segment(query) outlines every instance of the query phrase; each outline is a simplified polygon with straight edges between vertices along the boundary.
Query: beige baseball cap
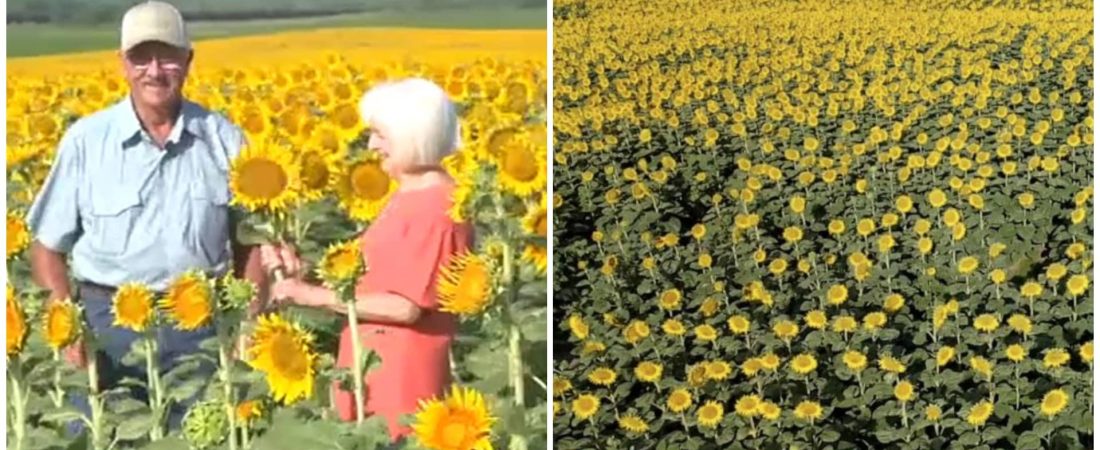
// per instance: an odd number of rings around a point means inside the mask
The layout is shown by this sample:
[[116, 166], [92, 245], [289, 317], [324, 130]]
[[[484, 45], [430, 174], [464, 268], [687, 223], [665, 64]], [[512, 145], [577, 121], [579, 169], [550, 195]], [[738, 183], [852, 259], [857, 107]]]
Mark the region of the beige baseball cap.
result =
[[138, 4], [129, 9], [123, 17], [121, 28], [121, 48], [124, 52], [143, 42], [156, 41], [165, 43], [179, 48], [190, 49], [190, 41], [182, 15], [175, 7], [168, 3], [153, 0]]

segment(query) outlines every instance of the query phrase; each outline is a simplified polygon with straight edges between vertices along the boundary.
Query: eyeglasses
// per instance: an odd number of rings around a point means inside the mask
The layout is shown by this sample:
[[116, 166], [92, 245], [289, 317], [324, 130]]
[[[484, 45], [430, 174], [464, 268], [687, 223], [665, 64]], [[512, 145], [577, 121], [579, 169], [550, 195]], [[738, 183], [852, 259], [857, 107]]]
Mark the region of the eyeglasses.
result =
[[144, 72], [150, 69], [155, 61], [161, 70], [171, 72], [179, 72], [183, 70], [185, 64], [184, 59], [174, 56], [132, 55], [127, 55], [127, 60], [132, 67], [139, 72]]

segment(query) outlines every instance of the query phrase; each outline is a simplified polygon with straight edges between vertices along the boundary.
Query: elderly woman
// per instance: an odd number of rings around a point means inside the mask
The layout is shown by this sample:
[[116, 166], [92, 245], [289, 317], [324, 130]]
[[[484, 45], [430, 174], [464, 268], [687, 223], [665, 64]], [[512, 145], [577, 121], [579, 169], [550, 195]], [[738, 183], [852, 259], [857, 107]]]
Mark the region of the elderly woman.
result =
[[[458, 130], [455, 108], [441, 88], [424, 79], [408, 79], [379, 86], [368, 92], [360, 102], [360, 114], [371, 130], [369, 146], [382, 154], [382, 168], [397, 180], [400, 186], [376, 221], [360, 236], [360, 244], [369, 269], [356, 286], [356, 307], [361, 324], [358, 332], [365, 348], [378, 352], [383, 364], [365, 377], [366, 393], [365, 405], [355, 405], [353, 394], [334, 385], [336, 407], [344, 420], [354, 420], [356, 406], [387, 419], [394, 441], [412, 431], [398, 422], [402, 415], [416, 412], [420, 400], [442, 395], [450, 382], [449, 351], [458, 323], [453, 315], [439, 311], [435, 288], [438, 270], [452, 255], [472, 246], [473, 231], [468, 225], [456, 223], [448, 216], [454, 182], [441, 166], [441, 160], [457, 148]], [[291, 249], [266, 246], [261, 249], [266, 269], [285, 269], [287, 278], [274, 284], [271, 295], [278, 300], [345, 313], [346, 308], [330, 289], [306, 283], [299, 278], [301, 262]], [[337, 366], [352, 366], [351, 332], [346, 326], [341, 336]]]

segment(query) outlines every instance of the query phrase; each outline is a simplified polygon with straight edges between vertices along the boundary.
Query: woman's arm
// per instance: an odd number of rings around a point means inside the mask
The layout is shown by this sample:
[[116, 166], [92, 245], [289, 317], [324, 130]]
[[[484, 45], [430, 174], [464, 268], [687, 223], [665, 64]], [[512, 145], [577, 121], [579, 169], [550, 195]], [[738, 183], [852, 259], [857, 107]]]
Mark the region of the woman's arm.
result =
[[[408, 325], [415, 323], [421, 316], [421, 309], [411, 301], [399, 295], [387, 293], [374, 293], [357, 296], [355, 304], [356, 313], [359, 319], [369, 322]], [[316, 286], [300, 280], [289, 279], [277, 283], [275, 289], [277, 295], [288, 297], [295, 303], [300, 305], [323, 308], [342, 314], [346, 313], [346, 305], [338, 299], [336, 293], [330, 289], [320, 286]]]

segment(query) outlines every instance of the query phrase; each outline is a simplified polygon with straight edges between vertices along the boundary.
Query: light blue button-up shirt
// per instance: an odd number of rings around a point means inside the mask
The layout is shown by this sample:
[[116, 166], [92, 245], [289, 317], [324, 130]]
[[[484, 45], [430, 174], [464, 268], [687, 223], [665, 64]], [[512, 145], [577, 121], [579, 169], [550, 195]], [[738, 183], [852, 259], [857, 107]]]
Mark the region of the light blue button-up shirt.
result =
[[231, 161], [238, 155], [245, 141], [240, 130], [224, 117], [186, 100], [163, 151], [142, 128], [129, 97], [121, 102], [77, 121], [65, 132], [50, 172], [27, 215], [27, 222], [36, 240], [50, 249], [72, 255], [71, 269], [76, 279], [108, 286], [119, 286], [127, 282], [141, 282], [156, 290], [163, 290], [180, 274], [193, 268], [219, 277], [231, 268], [231, 259], [228, 173]]

